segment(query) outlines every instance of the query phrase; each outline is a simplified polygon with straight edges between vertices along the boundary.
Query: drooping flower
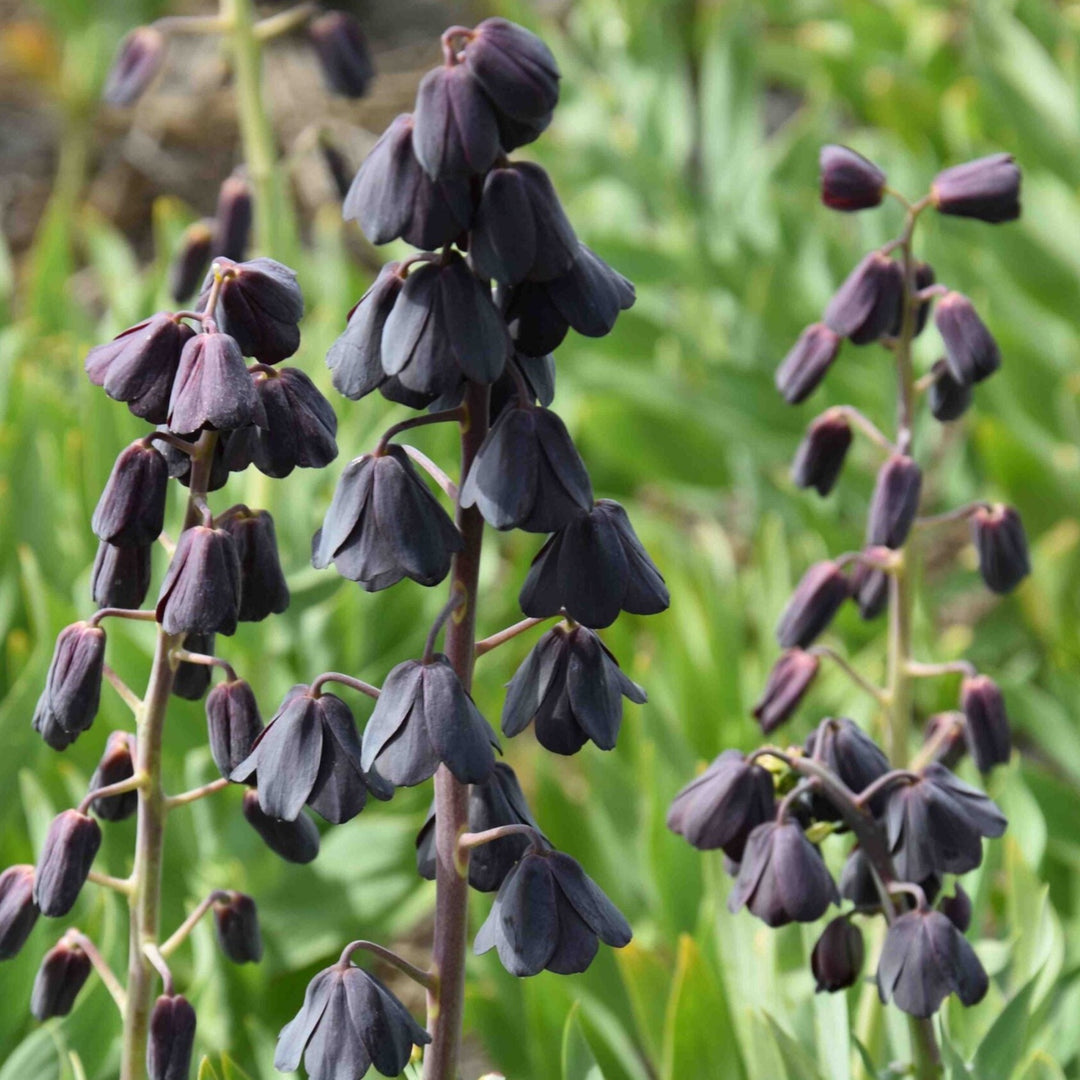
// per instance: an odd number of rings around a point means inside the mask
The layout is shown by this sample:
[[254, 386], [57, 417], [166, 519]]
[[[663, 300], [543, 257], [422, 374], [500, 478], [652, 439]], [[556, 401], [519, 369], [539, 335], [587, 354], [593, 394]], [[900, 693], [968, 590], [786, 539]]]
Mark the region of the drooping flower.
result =
[[971, 519], [971, 535], [978, 554], [980, 572], [988, 588], [1000, 595], [1013, 590], [1031, 571], [1026, 534], [1020, 516], [1013, 507], [998, 505], [978, 507]]
[[150, 1015], [147, 1051], [147, 1070], [148, 1080], [187, 1080], [190, 1074], [190, 1066], [197, 1020], [194, 1009], [184, 996], [178, 995], [159, 995]]
[[286, 821], [268, 815], [261, 809], [258, 791], [250, 788], [243, 796], [242, 809], [244, 817], [272, 851], [287, 861], [299, 864], [309, 863], [317, 857], [320, 847], [320, 833], [313, 821], [301, 812], [294, 821]]
[[787, 649], [795, 647], [806, 648], [826, 629], [839, 609], [850, 595], [851, 585], [849, 579], [835, 562], [826, 560], [813, 565], [806, 571], [789, 600], [777, 624], [776, 637], [781, 647]]
[[[135, 774], [136, 736], [126, 731], [118, 730], [110, 733], [102, 756], [89, 784], [89, 790], [94, 791], [130, 779]], [[134, 790], [120, 794], [95, 798], [90, 805], [91, 811], [101, 819], [113, 822], [127, 819], [136, 812], [138, 805], [138, 792]]]
[[878, 167], [861, 155], [847, 147], [835, 145], [826, 145], [819, 151], [821, 196], [824, 204], [834, 210], [855, 211], [879, 206], [884, 196], [886, 176]]
[[218, 524], [233, 540], [240, 567], [240, 604], [237, 617], [241, 621], [260, 621], [272, 613], [281, 613], [289, 606], [290, 594], [280, 563], [274, 523], [269, 511], [261, 510], [252, 511], [245, 506], [236, 506], [219, 517]]
[[256, 963], [261, 959], [263, 947], [256, 905], [251, 896], [230, 890], [226, 898], [216, 900], [212, 906], [216, 935], [219, 946], [226, 957], [235, 964]]
[[81, 621], [67, 627], [58, 635], [44, 687], [36, 705], [32, 721], [33, 726], [53, 749], [63, 750], [92, 725], [98, 710], [104, 667], [106, 636], [102, 627]]
[[811, 958], [811, 968], [815, 979], [817, 991], [835, 992], [855, 985], [861, 974], [865, 953], [862, 933], [847, 916], [839, 916], [829, 922], [813, 947]]
[[157, 605], [157, 617], [166, 633], [231, 634], [235, 631], [241, 603], [241, 570], [235, 544], [230, 534], [222, 529], [198, 524], [181, 532], [170, 566], [162, 583]]
[[33, 897], [41, 913], [49, 917], [60, 917], [66, 915], [74, 905], [82, 888], [86, 881], [102, 839], [101, 828], [94, 819], [74, 809], [69, 809], [56, 816], [49, 828], [35, 873]]
[[93, 514], [92, 529], [101, 541], [125, 547], [141, 547], [151, 544], [157, 539], [163, 528], [169, 475], [167, 461], [154, 445], [138, 439], [119, 455]]
[[931, 200], [938, 212], [950, 215], [974, 218], [993, 224], [1014, 220], [1019, 217], [1021, 175], [1012, 155], [1007, 153], [997, 153], [946, 169], [936, 176], [931, 186]]
[[763, 733], [768, 734], [785, 722], [796, 709], [818, 673], [820, 661], [817, 656], [798, 648], [792, 648], [782, 654], [771, 670], [761, 697], [753, 709], [753, 714], [761, 726]]
[[249, 683], [242, 679], [221, 681], [207, 696], [205, 707], [207, 718], [209, 745], [213, 759], [223, 777], [228, 778], [247, 757], [264, 727], [253, 691]]
[[35, 926], [40, 912], [34, 897], [35, 870], [33, 866], [23, 864], [11, 866], [0, 872], [0, 961], [10, 959], [18, 954]]
[[346, 11], [329, 11], [313, 19], [308, 26], [308, 35], [315, 49], [327, 88], [333, 93], [347, 98], [361, 98], [366, 95], [375, 74], [375, 65], [363, 31], [356, 17]]
[[90, 974], [92, 965], [88, 955], [77, 943], [62, 939], [44, 957], [35, 978], [31, 995], [30, 1012], [40, 1022], [69, 1014], [77, 996]]

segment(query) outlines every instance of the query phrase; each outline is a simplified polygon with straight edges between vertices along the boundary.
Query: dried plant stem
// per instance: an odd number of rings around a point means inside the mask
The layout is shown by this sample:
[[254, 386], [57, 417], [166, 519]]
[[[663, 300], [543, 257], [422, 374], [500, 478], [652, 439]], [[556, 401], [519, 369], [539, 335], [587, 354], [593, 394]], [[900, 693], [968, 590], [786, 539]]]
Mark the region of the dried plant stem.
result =
[[[137, 750], [136, 773], [145, 778], [139, 790], [135, 855], [130, 884], [130, 942], [120, 1080], [145, 1080], [149, 1015], [154, 999], [156, 973], [147, 956], [147, 948], [156, 949], [159, 940], [164, 839], [168, 804], [162, 781], [162, 747], [166, 713], [176, 672], [171, 652], [183, 646], [183, 635], [172, 635], [159, 628], [150, 679], [137, 720]], [[205, 498], [217, 432], [204, 432], [199, 438], [192, 461], [189, 500], [184, 526], [185, 530], [200, 521], [198, 503]]]
[[[458, 839], [468, 829], [468, 786], [458, 782], [443, 764], [435, 774], [436, 841], [436, 907], [432, 962], [434, 982], [427, 995], [427, 1028], [433, 1039], [424, 1058], [424, 1080], [457, 1080], [464, 1003], [468, 910], [468, 853], [459, 851]], [[463, 549], [454, 556], [450, 581], [450, 595], [465, 597], [451, 614], [444, 645], [445, 653], [466, 690], [471, 688], [475, 651], [476, 602], [484, 523], [477, 507], [464, 509], [458, 506], [457, 523], [464, 541]], [[465, 416], [461, 423], [461, 477], [463, 482], [488, 429], [489, 387], [470, 383], [465, 400]]]

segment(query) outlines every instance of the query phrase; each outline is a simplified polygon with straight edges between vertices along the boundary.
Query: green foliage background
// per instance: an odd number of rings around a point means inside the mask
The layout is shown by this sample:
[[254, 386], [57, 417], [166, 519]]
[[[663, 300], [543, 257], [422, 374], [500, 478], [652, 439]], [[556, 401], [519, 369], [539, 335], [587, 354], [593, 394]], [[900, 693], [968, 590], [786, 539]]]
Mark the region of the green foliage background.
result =
[[[940, 167], [999, 149], [1014, 151], [1024, 170], [1024, 218], [1001, 228], [927, 217], [918, 244], [943, 281], [972, 296], [1003, 347], [1003, 372], [979, 388], [975, 410], [947, 433], [926, 422], [916, 436], [937, 510], [983, 496], [1015, 503], [1032, 537], [1034, 573], [1014, 597], [996, 602], [980, 587], [970, 550], [942, 541], [926, 547], [916, 641], [924, 658], [969, 657], [1004, 685], [1021, 753], [990, 781], [1011, 826], [967, 883], [977, 902], [971, 937], [995, 980], [986, 1002], [969, 1011], [950, 1003], [942, 1015], [949, 1076], [1033, 1080], [1080, 1076], [1080, 725], [1080, 422], [1076, 324], [1080, 289], [1080, 5], [1039, 0], [772, 0], [728, 3], [583, 0], [547, 24], [530, 8], [502, 5], [552, 42], [564, 71], [564, 105], [534, 152], [550, 170], [580, 235], [638, 284], [638, 302], [604, 341], [571, 337], [559, 352], [558, 406], [590, 467], [598, 494], [623, 500], [671, 586], [672, 610], [651, 620], [625, 617], [604, 637], [651, 700], [628, 711], [617, 751], [557, 759], [538, 751], [529, 732], [505, 747], [550, 838], [579, 858], [633, 921], [636, 942], [617, 955], [605, 949], [587, 975], [513, 981], [490, 956], [473, 964], [467, 1022], [473, 1056], [517, 1080], [682, 1080], [691, 1076], [847, 1080], [863, 1068], [848, 1028], [849, 1011], [877, 1063], [906, 1059], [906, 1030], [865, 991], [815, 998], [806, 962], [815, 927], [769, 931], [746, 915], [728, 915], [723, 867], [665, 832], [664, 813], [674, 791], [720, 749], [759, 741], [748, 713], [776, 652], [771, 629], [791, 587], [811, 560], [858, 545], [871, 478], [869, 455], [856, 454], [837, 493], [824, 502], [792, 489], [786, 466], [805, 424], [827, 404], [850, 401], [889, 424], [895, 391], [885, 352], [846, 348], [825, 389], [803, 408], [785, 408], [771, 385], [776, 363], [857, 258], [899, 229], [899, 209], [841, 218], [818, 204], [815, 157], [823, 141], [847, 141], [882, 165], [895, 187], [917, 197]], [[42, 8], [64, 44], [63, 95], [72, 129], [52, 203], [18, 288], [8, 259], [0, 264], [0, 862], [32, 862], [52, 813], [80, 798], [108, 730], [130, 719], [109, 689], [96, 728], [61, 757], [46, 749], [28, 724], [58, 629], [89, 611], [90, 515], [115, 453], [142, 428], [83, 378], [84, 352], [165, 301], [167, 255], [190, 214], [168, 199], [156, 208], [157, 260], [141, 268], [124, 240], [81, 205], [79, 130], [120, 31], [151, 13], [133, 4], [49, 0]], [[166, 927], [211, 888], [229, 884], [258, 898], [268, 950], [260, 969], [228, 967], [204, 926], [177, 958], [180, 980], [200, 1010], [200, 1045], [220, 1075], [270, 1079], [273, 1037], [300, 1002], [306, 980], [354, 936], [393, 940], [422, 956], [433, 890], [413, 876], [413, 839], [428, 795], [408, 792], [325, 835], [322, 856], [309, 868], [281, 864], [241, 820], [236, 791], [176, 814], [169, 828]], [[266, 716], [290, 684], [334, 668], [377, 682], [391, 665], [414, 654], [443, 595], [408, 583], [374, 597], [308, 566], [307, 553], [341, 467], [402, 413], [376, 400], [352, 405], [331, 392], [322, 357], [366, 283], [349, 259], [334, 214], [319, 218], [307, 250], [273, 254], [298, 267], [309, 306], [299, 363], [327, 390], [341, 416], [341, 460], [321, 473], [297, 472], [283, 482], [240, 480], [235, 495], [273, 510], [295, 598], [287, 615], [245, 627], [218, 648], [254, 685]], [[23, 953], [0, 970], [0, 1080], [113, 1076], [115, 1014], [95, 981], [69, 1019], [37, 1028], [24, 1009], [38, 958], [62, 929], [43, 920]], [[483, 578], [482, 632], [516, 619], [516, 593], [538, 540], [518, 534], [489, 542]], [[201, 706], [177, 701], [169, 722], [167, 772], [173, 790], [212, 778]], [[125, 922], [118, 904], [91, 886], [72, 916], [122, 968]], [[830, 712], [873, 722], [864, 702], [831, 672], [789, 729], [793, 741]], [[868, 674], [882, 670], [884, 629], [845, 611], [833, 635]], [[529, 645], [522, 639], [480, 661], [476, 700], [497, 721], [503, 686]], [[152, 638], [136, 625], [110, 627], [110, 662], [137, 688], [145, 677]], [[101, 865], [125, 874], [134, 831], [132, 822], [108, 827]], [[79, 304], [71, 273], [83, 263], [110, 302], [100, 323]], [[920, 687], [920, 713], [953, 706], [955, 682]], [[450, 443], [425, 430], [414, 441], [449, 462]], [[921, 366], [935, 359], [932, 329], [919, 344]]]

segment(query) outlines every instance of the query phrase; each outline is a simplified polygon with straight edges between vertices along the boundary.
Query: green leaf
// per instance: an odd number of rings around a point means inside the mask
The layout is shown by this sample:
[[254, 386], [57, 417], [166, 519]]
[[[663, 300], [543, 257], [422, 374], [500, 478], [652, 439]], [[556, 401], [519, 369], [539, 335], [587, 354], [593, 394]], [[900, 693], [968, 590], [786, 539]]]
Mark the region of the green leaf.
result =
[[1066, 1075], [1060, 1066], [1044, 1051], [1037, 1051], [1030, 1056], [1017, 1073], [1017, 1080], [1066, 1080]]
[[562, 1072], [563, 1080], [604, 1080], [603, 1074], [589, 1045], [579, 1019], [579, 1006], [576, 1002], [569, 1012], [563, 1034], [562, 1051]]
[[218, 1075], [213, 1066], [209, 1057], [204, 1055], [200, 1063], [197, 1075], [197, 1080], [220, 1080]]
[[226, 1052], [221, 1053], [221, 1063], [223, 1074], [223, 1080], [251, 1080], [250, 1075], [240, 1068]]
[[985, 1035], [976, 1052], [974, 1062], [975, 1073], [979, 1080], [1008, 1080], [1023, 1054], [1031, 1012], [1032, 999], [1038, 975], [1031, 978], [1012, 998], [998, 1016]]

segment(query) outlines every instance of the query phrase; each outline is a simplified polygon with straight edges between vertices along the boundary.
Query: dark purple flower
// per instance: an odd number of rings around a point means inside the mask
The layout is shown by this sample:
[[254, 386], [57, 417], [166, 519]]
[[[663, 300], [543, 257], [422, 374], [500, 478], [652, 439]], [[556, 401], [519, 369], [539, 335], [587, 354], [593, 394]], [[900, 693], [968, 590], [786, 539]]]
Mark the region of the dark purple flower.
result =
[[290, 598], [289, 590], [281, 568], [273, 519], [267, 510], [252, 511], [245, 506], [236, 506], [219, 517], [218, 524], [233, 540], [240, 567], [240, 592], [241, 598], [238, 614], [239, 621], [260, 621], [272, 613], [279, 614], [287, 609]]
[[213, 252], [215, 219], [203, 219], [190, 224], [183, 234], [169, 269], [169, 294], [177, 304], [181, 304], [194, 294], [204, 280]]
[[880, 907], [881, 899], [870, 860], [865, 855], [861, 847], [856, 846], [851, 850], [842, 870], [839, 883], [839, 892], [841, 897], [852, 902], [858, 910], [875, 910]]
[[1031, 570], [1026, 534], [1020, 516], [1014, 508], [998, 504], [979, 507], [971, 517], [971, 535], [978, 553], [980, 572], [988, 588], [999, 594], [1009, 593]]
[[982, 381], [997, 371], [1001, 363], [1000, 350], [995, 340], [967, 297], [951, 290], [938, 302], [935, 312], [935, 323], [946, 349], [946, 364], [954, 380], [964, 386]]
[[[158, 448], [168, 462], [170, 478], [176, 479], [183, 487], [190, 487], [192, 455], [166, 442], [160, 442]], [[225, 460], [227, 438], [218, 437], [214, 442], [209, 475], [207, 479], [207, 492], [213, 492], [219, 490], [228, 482], [230, 472]], [[190, 444], [193, 449], [199, 436], [195, 433], [188, 438], [170, 432], [174, 437]], [[168, 430], [163, 427], [158, 430]]]
[[156, 541], [163, 528], [169, 475], [167, 461], [154, 445], [143, 440], [138, 440], [126, 448], [117, 458], [109, 478], [93, 514], [92, 529], [102, 541], [124, 547], [143, 547]]
[[502, 716], [502, 730], [509, 738], [519, 734], [534, 720], [537, 740], [548, 750], [560, 754], [574, 754], [590, 739], [602, 750], [614, 749], [621, 722], [624, 696], [638, 705], [647, 700], [644, 690], [626, 677], [597, 634], [585, 627], [560, 624], [542, 636], [509, 683]]
[[506, 315], [516, 347], [527, 355], [540, 356], [551, 352], [560, 344], [570, 327], [585, 336], [600, 337], [610, 333], [620, 312], [631, 307], [635, 300], [634, 285], [581, 243], [574, 264], [565, 275], [546, 282], [524, 281], [511, 292]]
[[396, 787], [417, 785], [432, 776], [440, 764], [444, 764], [460, 783], [480, 783], [488, 777], [495, 763], [494, 750], [499, 748], [498, 740], [462, 685], [448, 659], [437, 653], [430, 663], [412, 660], [397, 665], [387, 676], [364, 734], [362, 760], [364, 770], [373, 771]]
[[449, 571], [453, 553], [461, 549], [463, 541], [452, 520], [416, 472], [404, 449], [392, 443], [381, 456], [364, 455], [350, 463], [341, 475], [323, 525], [312, 540], [312, 565], [321, 569], [333, 562], [339, 573], [370, 591], [386, 588], [407, 577], [429, 587], [443, 580]]
[[[469, 832], [479, 832], [505, 825], [516, 824], [527, 825], [539, 831], [513, 770], [503, 762], [496, 762], [486, 780], [469, 787], [468, 822]], [[514, 865], [526, 852], [530, 842], [526, 835], [509, 835], [471, 849], [469, 863], [469, 886], [481, 892], [495, 892]], [[436, 816], [433, 804], [416, 839], [418, 874], [428, 880], [434, 880], [436, 876]]]
[[996, 805], [982, 792], [962, 782], [940, 763], [930, 763], [924, 770], [920, 780], [890, 788], [885, 813], [886, 833], [899, 880], [918, 882], [931, 876], [946, 873], [962, 874], [976, 868], [982, 860], [982, 837], [1001, 837], [1006, 827], [1006, 819]]
[[[125, 731], [117, 730], [109, 734], [103, 754], [89, 783], [89, 792], [130, 779], [135, 774], [136, 740], [135, 735]], [[138, 791], [131, 791], [122, 794], [95, 798], [89, 808], [101, 819], [114, 822], [124, 820], [132, 816], [138, 808]]]
[[32, 724], [52, 749], [63, 750], [92, 725], [98, 710], [103, 673], [106, 638], [105, 631], [99, 626], [92, 626], [86, 622], [77, 622], [63, 629], [57, 637], [44, 688], [35, 707]]
[[931, 186], [931, 198], [934, 206], [940, 213], [977, 219], [990, 223], [1000, 223], [1014, 220], [1020, 216], [1020, 191], [1021, 175], [1012, 155], [1007, 153], [997, 153], [944, 170], [936, 176]]
[[944, 914], [931, 910], [904, 913], [889, 926], [878, 967], [877, 978], [879, 993], [883, 1002], [891, 1001], [901, 1010], [916, 1017], [927, 1018], [934, 1014], [948, 995], [955, 992], [963, 1004], [970, 1006], [982, 1000], [988, 988], [988, 977], [973, 949], [960, 932]]
[[161, 67], [165, 55], [166, 43], [164, 35], [155, 26], [140, 26], [131, 31], [121, 42], [108, 74], [102, 93], [102, 99], [106, 104], [116, 107], [127, 107], [135, 104], [153, 81]]
[[767, 770], [757, 763], [749, 763], [739, 750], [727, 750], [720, 754], [705, 771], [684, 787], [674, 798], [667, 816], [667, 826], [701, 851], [721, 848], [734, 862], [742, 859], [749, 834], [758, 826], [773, 819], [775, 812], [773, 778]]
[[530, 162], [509, 162], [488, 173], [469, 237], [469, 250], [473, 262], [481, 276], [508, 285], [515, 285], [526, 279], [548, 281], [568, 273], [576, 259], [579, 244], [547, 173], [539, 166]]
[[333, 825], [353, 819], [364, 808], [369, 792], [382, 800], [390, 797], [393, 791], [361, 762], [361, 744], [352, 713], [344, 701], [332, 694], [313, 695], [306, 685], [297, 685], [288, 693], [279, 709], [255, 741], [247, 758], [233, 770], [229, 778], [240, 783], [256, 777], [261, 808], [265, 814], [287, 821], [297, 820], [305, 803]]
[[[212, 667], [203, 664], [181, 661], [176, 669], [172, 690], [173, 694], [186, 700], [199, 701], [209, 688], [212, 676]], [[215, 634], [189, 634], [185, 637], [184, 646], [187, 651], [214, 656], [215, 642]]]
[[89, 956], [77, 943], [62, 939], [44, 956], [34, 981], [30, 1005], [31, 1014], [40, 1022], [69, 1014], [81, 989], [89, 976], [92, 966]]
[[265, 411], [236, 341], [225, 333], [204, 333], [194, 336], [184, 347], [168, 407], [168, 423], [171, 430], [181, 434], [193, 434], [205, 428], [229, 430], [245, 427], [251, 424], [264, 425], [266, 421]]
[[220, 683], [207, 696], [205, 707], [207, 719], [209, 745], [213, 759], [223, 777], [228, 778], [247, 757], [264, 727], [253, 691], [249, 683], [241, 678]]
[[375, 75], [375, 66], [363, 31], [358, 20], [352, 14], [342, 11], [329, 11], [313, 20], [308, 27], [308, 34], [316, 52], [327, 88], [334, 94], [350, 98], [362, 98], [366, 94]]
[[856, 565], [851, 577], [852, 595], [864, 620], [869, 621], [878, 617], [888, 608], [890, 575], [881, 569], [861, 562]]
[[670, 599], [664, 580], [640, 542], [623, 508], [612, 500], [597, 500], [591, 511], [576, 518], [549, 538], [533, 561], [518, 599], [526, 616], [545, 618], [565, 610], [574, 620], [594, 629], [609, 626], [621, 610], [636, 614], [654, 614], [667, 609]]
[[34, 886], [35, 874], [34, 867], [29, 865], [14, 865], [0, 872], [0, 961], [13, 958], [21, 950], [37, 921], [39, 910], [34, 898]]
[[35, 874], [33, 898], [41, 913], [49, 917], [62, 917], [70, 911], [86, 881], [102, 839], [100, 827], [93, 818], [74, 809], [69, 809], [56, 816], [49, 828]]
[[399, 1076], [410, 1061], [413, 1045], [427, 1045], [432, 1039], [413, 1019], [406, 1008], [378, 978], [363, 969], [346, 962], [320, 971], [308, 985], [302, 1007], [294, 1019], [284, 1026], [279, 1035], [274, 1060], [274, 1067], [281, 1072], [293, 1072], [303, 1063], [310, 1080], [354, 1080], [365, 1075], [372, 1066], [385, 1077]]
[[219, 189], [210, 254], [215, 258], [222, 257], [232, 260], [242, 260], [246, 252], [251, 231], [253, 210], [251, 186], [244, 177], [235, 175], [226, 178]]
[[197, 1019], [194, 1009], [183, 995], [163, 995], [158, 997], [150, 1015], [147, 1051], [147, 1080], [188, 1080]]
[[886, 182], [886, 176], [877, 166], [858, 153], [844, 146], [828, 145], [822, 147], [819, 157], [821, 193], [822, 202], [831, 209], [842, 211], [855, 211], [878, 206], [883, 200]]
[[421, 81], [417, 94], [414, 113], [413, 148], [417, 158], [428, 175], [434, 180], [483, 174], [492, 166], [500, 151], [500, 134], [493, 105], [465, 65], [440, 66], [428, 72]]
[[166, 633], [232, 634], [236, 628], [241, 602], [241, 570], [235, 543], [226, 530], [198, 525], [182, 532], [161, 588], [157, 605], [157, 617]]
[[865, 953], [862, 933], [847, 916], [839, 916], [829, 922], [815, 944], [811, 956], [811, 967], [815, 980], [817, 991], [835, 992], [855, 985], [861, 974]]
[[132, 547], [121, 547], [101, 541], [96, 555], [91, 578], [91, 596], [98, 607], [114, 607], [136, 609], [141, 606], [149, 590], [151, 574], [151, 545]]
[[256, 904], [250, 896], [230, 890], [226, 898], [215, 901], [212, 907], [217, 940], [222, 951], [229, 960], [237, 964], [256, 963], [261, 959], [263, 948]]
[[384, 326], [401, 292], [405, 279], [399, 272], [400, 262], [389, 262], [382, 267], [376, 280], [350, 312], [346, 328], [327, 352], [326, 362], [331, 371], [334, 387], [348, 399], [359, 400], [381, 386], [388, 378], [382, 366], [381, 345]]
[[464, 377], [480, 383], [493, 383], [503, 371], [510, 349], [505, 323], [494, 304], [489, 290], [476, 278], [458, 252], [450, 252], [438, 262], [425, 262], [411, 268], [405, 283], [384, 324], [380, 353], [385, 374], [398, 377], [405, 388], [421, 393], [442, 395], [454, 392]]
[[499, 530], [519, 529], [541, 533], [554, 532], [593, 508], [593, 493], [589, 475], [561, 418], [553, 411], [528, 405], [505, 408], [479, 448], [461, 490], [460, 503], [463, 507], [477, 506], [486, 521]]
[[160, 313], [124, 331], [111, 342], [92, 349], [86, 357], [85, 370], [92, 384], [103, 387], [109, 397], [126, 402], [134, 415], [156, 424], [165, 423], [168, 414], [170, 397], [184, 347], [195, 335], [192, 329], [169, 313]]
[[[936, 283], [936, 275], [931, 265], [920, 261], [915, 264], [913, 277], [915, 291], [919, 292]], [[917, 302], [915, 314], [914, 336], [919, 336], [923, 331], [928, 321], [932, 305], [932, 299], [927, 298]], [[894, 332], [892, 336], [897, 336], [901, 333], [903, 309], [901, 304], [901, 309], [898, 313], [898, 320], [894, 327]]]
[[504, 19], [496, 17], [484, 20], [466, 38], [460, 56], [491, 102], [496, 114], [502, 145], [507, 151], [535, 140], [548, 125], [559, 96], [559, 70], [551, 51], [541, 39], [519, 25]]
[[826, 629], [839, 609], [852, 592], [849, 579], [836, 563], [830, 560], [825, 560], [811, 566], [805, 573], [793, 593], [779, 619], [776, 630], [777, 640], [781, 647], [787, 649], [795, 647], [806, 648]]
[[953, 421], [961, 417], [971, 405], [973, 398], [972, 385], [957, 381], [953, 376], [945, 359], [940, 359], [934, 363], [931, 372], [935, 377], [928, 390], [928, 402], [932, 415], [941, 422]]
[[853, 438], [851, 428], [842, 411], [831, 409], [815, 419], [808, 429], [797, 451], [792, 467], [792, 481], [800, 488], [815, 488], [822, 497], [828, 495], [839, 476]]
[[[819, 760], [853, 792], [857, 794], [891, 769], [885, 754], [865, 732], [848, 718], [827, 718], [808, 736], [804, 744], [806, 752]], [[841, 814], [823, 794], [815, 792], [812, 798], [813, 816], [819, 820], [840, 820]], [[877, 815], [884, 806], [885, 796], [880, 795], [871, 800], [870, 809]]]
[[961, 687], [961, 705], [964, 715], [964, 737], [969, 752], [977, 768], [982, 772], [989, 772], [994, 766], [1008, 764], [1011, 752], [1011, 732], [1002, 692], [996, 683], [986, 675], [977, 675], [963, 679]]
[[424, 171], [413, 150], [413, 115], [401, 114], [394, 119], [364, 160], [345, 197], [342, 210], [345, 220], [355, 220], [372, 244], [383, 244], [399, 238], [422, 250], [434, 250], [457, 239], [469, 229], [473, 214], [473, 202], [468, 178], [452, 177], [434, 180]]
[[903, 273], [900, 263], [879, 251], [874, 251], [865, 257], [849, 275], [827, 306], [823, 321], [838, 335], [849, 338], [854, 344], [867, 344], [890, 332], [895, 326], [904, 291]]
[[893, 454], [881, 467], [878, 473], [867, 519], [866, 546], [882, 546], [895, 550], [903, 547], [918, 512], [921, 493], [922, 475], [920, 468], [911, 458], [900, 454]]
[[199, 301], [206, 304], [215, 276], [222, 279], [217, 305], [212, 313], [222, 331], [235, 339], [243, 355], [253, 357], [263, 364], [275, 364], [294, 354], [299, 346], [300, 336], [298, 324], [304, 313], [303, 298], [293, 270], [274, 260], [263, 257], [240, 263], [223, 256], [216, 257]]
[[495, 948], [505, 969], [519, 978], [534, 975], [545, 969], [560, 974], [574, 974], [586, 970], [597, 953], [599, 941], [619, 949], [631, 941], [631, 928], [621, 913], [574, 859], [557, 851], [535, 849], [526, 853], [507, 875], [499, 889], [490, 912], [475, 938], [474, 949], [477, 956]]
[[949, 919], [961, 934], [966, 933], [970, 925], [972, 917], [972, 903], [969, 895], [957, 880], [954, 884], [954, 895], [942, 897], [937, 904], [937, 909]]
[[524, 382], [526, 398], [531, 402], [536, 402], [545, 407], [550, 406], [554, 400], [556, 375], [554, 359], [551, 355], [532, 357], [515, 351], [502, 376], [491, 387], [489, 407], [489, 421], [492, 425], [506, 409], [518, 406], [522, 400], [521, 385], [515, 376], [519, 375]]
[[245, 818], [272, 851], [287, 861], [300, 864], [310, 863], [318, 856], [320, 845], [320, 833], [313, 821], [302, 813], [292, 822], [275, 818], [265, 813], [261, 808], [257, 789], [250, 789], [244, 793], [242, 809]]
[[306, 374], [297, 368], [285, 367], [278, 369], [263, 368], [251, 375], [265, 418], [264, 422], [247, 426], [229, 433], [224, 454], [226, 463], [231, 471], [240, 471], [252, 463], [264, 474], [276, 478], [288, 476], [295, 468], [322, 468], [336, 458], [338, 451], [336, 442], [337, 418], [331, 405]]
[[841, 338], [838, 334], [823, 323], [816, 323], [804, 329], [799, 338], [777, 369], [775, 380], [776, 387], [788, 404], [798, 404], [807, 399], [821, 383], [840, 350]]
[[754, 707], [753, 714], [764, 734], [768, 734], [780, 726], [792, 715], [818, 673], [820, 662], [818, 657], [799, 648], [787, 650], [777, 661], [770, 673], [761, 697]]
[[792, 922], [812, 922], [821, 917], [832, 903], [839, 903], [839, 895], [818, 848], [809, 841], [798, 822], [778, 819], [760, 824], [750, 832], [740, 864], [738, 875], [727, 905], [733, 913], [745, 906], [772, 928]]

